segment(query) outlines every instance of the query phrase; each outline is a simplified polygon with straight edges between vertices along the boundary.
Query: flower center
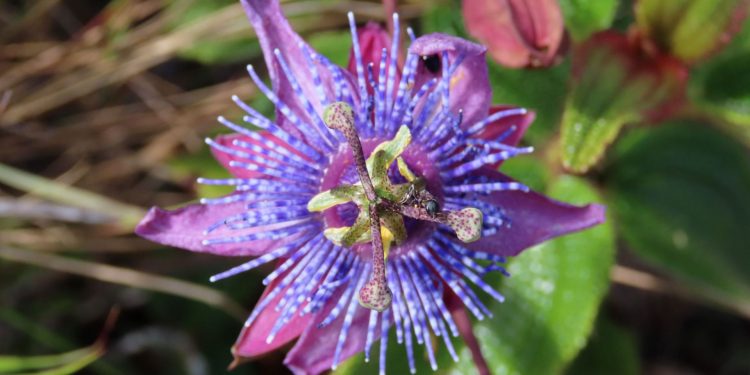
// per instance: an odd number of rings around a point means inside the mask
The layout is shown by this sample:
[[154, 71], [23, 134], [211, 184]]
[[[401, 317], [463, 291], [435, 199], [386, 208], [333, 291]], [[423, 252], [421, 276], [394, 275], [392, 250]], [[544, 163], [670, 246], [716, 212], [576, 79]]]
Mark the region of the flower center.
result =
[[[428, 189], [427, 180], [412, 171], [402, 156], [412, 141], [411, 132], [407, 126], [400, 126], [393, 139], [378, 144], [372, 149], [369, 157], [365, 159], [362, 143], [357, 134], [352, 108], [344, 102], [336, 102], [327, 107], [323, 116], [327, 126], [341, 132], [347, 140], [351, 156], [359, 181], [353, 184], [339, 184], [314, 196], [308, 203], [307, 207], [310, 212], [320, 212], [343, 204], [354, 203], [359, 210], [352, 226], [328, 227], [323, 234], [335, 244], [350, 248], [358, 244], [371, 243], [372, 278], [359, 291], [360, 305], [378, 311], [383, 311], [391, 305], [392, 295], [386, 280], [385, 261], [392, 243], [401, 244], [408, 238], [404, 221], [405, 217], [447, 225], [453, 229], [460, 240], [466, 242], [476, 241], [482, 235], [483, 213], [475, 208], [465, 208], [459, 211], [440, 211], [437, 199]], [[393, 165], [406, 182], [394, 183], [391, 178]], [[333, 181], [342, 181], [340, 176]]]
[[[434, 196], [439, 208], [443, 206], [443, 191], [438, 169], [435, 164], [420, 147], [414, 144], [409, 144], [400, 156], [409, 171], [425, 182], [425, 189]], [[344, 143], [334, 156], [324, 173], [320, 190], [325, 191], [344, 185], [353, 185], [359, 182], [351, 150]], [[322, 212], [326, 228], [333, 228], [350, 227], [355, 223], [359, 210], [356, 204], [350, 202], [333, 207]], [[417, 241], [424, 236], [428, 236], [435, 227], [434, 223], [408, 218], [403, 218], [406, 230], [406, 243]], [[373, 152], [378, 146], [390, 141], [382, 138], [371, 138], [362, 141], [363, 153], [368, 157], [373, 157]], [[387, 177], [391, 184], [396, 185], [407, 183], [407, 179], [398, 171], [398, 163], [394, 163], [387, 169]], [[390, 248], [393, 254], [399, 253], [401, 246]], [[365, 256], [368, 250], [357, 246], [357, 250]], [[409, 203], [414, 204], [419, 203], [413, 198]]]

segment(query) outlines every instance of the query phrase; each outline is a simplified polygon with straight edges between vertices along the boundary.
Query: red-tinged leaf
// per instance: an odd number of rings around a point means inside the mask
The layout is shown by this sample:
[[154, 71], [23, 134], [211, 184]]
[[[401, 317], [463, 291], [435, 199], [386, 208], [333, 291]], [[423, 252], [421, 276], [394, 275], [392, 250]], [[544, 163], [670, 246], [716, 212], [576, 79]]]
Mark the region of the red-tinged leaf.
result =
[[574, 172], [581, 173], [585, 172], [598, 161], [606, 148], [614, 139], [625, 124], [654, 121], [666, 117], [681, 103], [684, 96], [687, 68], [675, 59], [652, 51], [648, 53], [642, 49], [640, 41], [612, 31], [607, 31], [595, 35], [576, 50], [573, 59], [573, 80], [562, 121], [562, 155], [564, 167]]
[[648, 41], [655, 44], [657, 48], [687, 63], [693, 63], [703, 59], [718, 51], [731, 40], [741, 27], [743, 21], [746, 17], [750, 0], [692, 0], [682, 1], [640, 0], [635, 5], [636, 20], [639, 31], [646, 37]]

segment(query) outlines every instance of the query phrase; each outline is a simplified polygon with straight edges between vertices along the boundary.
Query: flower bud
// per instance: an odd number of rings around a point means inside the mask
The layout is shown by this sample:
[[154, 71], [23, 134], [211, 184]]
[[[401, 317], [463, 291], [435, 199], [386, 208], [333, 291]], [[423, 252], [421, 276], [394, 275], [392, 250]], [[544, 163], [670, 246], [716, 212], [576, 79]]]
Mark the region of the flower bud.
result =
[[643, 34], [645, 42], [653, 43], [660, 51], [669, 54], [687, 63], [691, 63], [702, 59], [718, 51], [729, 42], [734, 34], [739, 31], [746, 16], [750, 0], [693, 0], [675, 1], [653, 0], [639, 0], [635, 5], [636, 24], [639, 32]]
[[463, 0], [463, 13], [466, 26], [470, 34], [485, 44], [494, 60], [505, 66], [514, 68], [529, 67], [544, 67], [554, 65], [560, 61], [565, 51], [566, 38], [561, 10], [556, 0]]

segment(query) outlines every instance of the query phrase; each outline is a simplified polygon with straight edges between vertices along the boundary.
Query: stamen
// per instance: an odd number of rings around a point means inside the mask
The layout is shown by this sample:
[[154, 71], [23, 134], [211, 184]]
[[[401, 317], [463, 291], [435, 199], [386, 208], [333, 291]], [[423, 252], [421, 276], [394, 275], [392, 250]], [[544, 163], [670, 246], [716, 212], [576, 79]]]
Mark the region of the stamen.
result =
[[[267, 131], [272, 135], [288, 144], [296, 150], [313, 160], [320, 161], [323, 159], [323, 155], [313, 148], [308, 146], [297, 138], [291, 135], [266, 118], [256, 112], [257, 116], [252, 115], [252, 114], [255, 111], [236, 96], [231, 97], [240, 107], [251, 115], [243, 118], [243, 120]], [[256, 131], [249, 130], [228, 120], [222, 116], [216, 118], [223, 125], [243, 135], [253, 138], [259, 136]], [[292, 154], [291, 152], [283, 148], [279, 148], [276, 150], [280, 153]]]
[[[393, 110], [393, 91], [395, 83], [396, 68], [398, 64], [398, 56], [400, 36], [400, 32], [399, 17], [398, 13], [393, 13], [392, 18], [393, 33], [391, 47], [391, 51], [388, 70], [388, 76], [386, 92], [387, 98], [387, 104], [386, 111], [389, 115]], [[386, 122], [387, 120], [391, 117], [387, 117]]]
[[365, 93], [365, 95], [361, 95], [361, 101], [365, 97], [367, 92], [365, 84], [364, 72], [364, 68], [363, 63], [356, 25], [356, 24], [353, 12], [348, 12], [347, 15], [349, 22], [352, 39], [353, 46], [352, 47], [355, 56], [357, 77], [360, 91], [360, 94]]
[[446, 192], [456, 193], [475, 192], [482, 192], [487, 193], [497, 191], [517, 191], [528, 192], [529, 188], [521, 183], [515, 182], [495, 182], [491, 183], [469, 184], [464, 185], [450, 186], [445, 187]]
[[298, 46], [302, 52], [313, 80], [314, 85], [317, 93], [320, 106], [322, 108], [329, 104], [329, 100], [326, 95], [318, 69], [316, 62], [315, 64], [316, 55], [304, 42], [300, 40]]
[[[404, 338], [405, 332], [402, 324], [401, 313], [401, 307], [403, 303], [403, 298], [399, 295], [395, 300], [391, 308], [385, 311], [392, 311], [394, 316], [394, 324], [396, 328], [396, 335], [398, 344], [402, 344], [404, 342]], [[397, 285], [395, 283], [393, 276], [394, 272], [392, 262], [387, 263], [390, 267], [386, 275], [388, 284], [390, 289], [398, 291]], [[410, 334], [407, 331], [406, 334]]]
[[[302, 316], [309, 313], [318, 311], [332, 294], [333, 291], [345, 282], [349, 280], [351, 274], [346, 273], [352, 267], [355, 256], [351, 251], [342, 251], [341, 247], [335, 246], [334, 249], [338, 252], [344, 255], [338, 257], [318, 289], [313, 295], [307, 297], [308, 304], [303, 309], [299, 315]], [[337, 280], [333, 280], [342, 274], [346, 274]]]
[[365, 346], [364, 348], [365, 362], [369, 362], [370, 358], [370, 352], [372, 344], [373, 344], [376, 327], [378, 321], [378, 317], [379, 313], [375, 310], [370, 310]]
[[298, 81], [296, 76], [279, 49], [277, 47], [274, 52], [278, 62], [285, 74], [299, 103], [301, 103], [308, 116], [313, 123], [314, 127], [320, 134], [322, 139], [333, 149], [336, 145], [331, 140], [333, 134], [331, 132], [325, 125], [320, 117], [319, 113], [313, 107], [310, 101], [303, 91]]
[[472, 313], [478, 320], [483, 320], [485, 317], [486, 308], [473, 292], [466, 284], [465, 282], [456, 276], [433, 257], [433, 255], [423, 246], [418, 247], [418, 251], [423, 260], [427, 261], [447, 283], [453, 292], [461, 299], [463, 303]]
[[[352, 324], [357, 305], [356, 301], [353, 297], [349, 303], [339, 335], [333, 358], [332, 370], [336, 369], [338, 365], [340, 356], [350, 328]], [[360, 289], [364, 283], [369, 272], [369, 265], [366, 264], [357, 284], [356, 288]]]
[[492, 154], [486, 155], [463, 164], [456, 167], [452, 170], [442, 173], [440, 175], [449, 178], [453, 178], [461, 176], [467, 173], [478, 169], [488, 164], [494, 164], [499, 162], [521, 154], [527, 154], [533, 152], [533, 147], [527, 147], [525, 148], [519, 148], [514, 151], [502, 151]]
[[388, 104], [386, 101], [386, 86], [388, 78], [386, 75], [386, 67], [388, 55], [386, 48], [382, 48], [381, 57], [379, 68], [378, 82], [376, 96], [376, 104], [375, 125], [374, 130], [376, 134], [380, 134], [385, 127], [384, 120], [385, 122], [385, 113], [388, 108]]
[[209, 281], [213, 283], [250, 270], [266, 263], [284, 256], [293, 251], [296, 251], [298, 246], [312, 237], [308, 235], [309, 236], [302, 237], [287, 245], [240, 265], [223, 272], [210, 277]]
[[494, 113], [482, 120], [476, 123], [470, 127], [467, 131], [468, 134], [473, 135], [478, 133], [483, 130], [485, 126], [491, 123], [504, 118], [512, 116], [523, 115], [527, 114], [529, 112], [524, 108], [514, 108], [501, 111]]
[[[357, 287], [357, 283], [349, 283], [346, 288], [342, 296], [330, 312], [322, 322], [318, 324], [318, 328], [322, 328], [327, 326], [333, 322], [340, 314], [343, 310], [346, 304], [352, 301], [353, 295]], [[363, 280], [366, 274], [362, 272], [365, 267], [364, 262], [360, 261], [356, 258], [355, 263], [356, 264], [353, 275], [360, 275], [359, 280]]]
[[380, 342], [379, 365], [379, 375], [385, 375], [386, 363], [386, 357], [388, 341], [388, 333], [390, 329], [390, 310], [386, 310], [382, 315], [381, 322]]
[[401, 298], [397, 299], [397, 303], [394, 303], [392, 309], [397, 317], [397, 323], [400, 318], [400, 322], [403, 326], [403, 341], [406, 349], [408, 365], [412, 374], [416, 372], [414, 360], [414, 355], [412, 337], [411, 335], [412, 331], [412, 324], [404, 302], [403, 293], [398, 278], [392, 275], [396, 273], [394, 269], [393, 272], [388, 272], [388, 279], [392, 289], [398, 293]]
[[270, 89], [266, 86], [255, 71], [252, 65], [247, 65], [247, 70], [255, 84], [261, 91], [274, 105], [284, 116], [287, 119], [298, 129], [302, 130], [312, 128], [316, 130], [312, 132], [308, 131], [304, 134], [310, 137], [310, 144], [320, 146], [323, 148], [323, 153], [331, 152], [334, 148], [328, 137], [320, 135], [322, 130], [317, 127], [304, 123], [290, 107], [283, 101]]

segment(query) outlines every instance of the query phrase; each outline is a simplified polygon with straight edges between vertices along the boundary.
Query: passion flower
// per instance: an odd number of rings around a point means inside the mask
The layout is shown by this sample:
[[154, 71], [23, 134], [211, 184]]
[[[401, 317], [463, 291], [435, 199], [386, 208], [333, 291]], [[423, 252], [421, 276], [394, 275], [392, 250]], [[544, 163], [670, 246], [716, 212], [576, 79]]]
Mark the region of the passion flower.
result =
[[[402, 67], [399, 63], [400, 33], [398, 14], [393, 16], [394, 30], [389, 47], [373, 50], [361, 48], [364, 36], [359, 34], [353, 15], [349, 13], [354, 62], [347, 71], [312, 50], [289, 26], [277, 1], [242, 1], [263, 48], [273, 88], [267, 87], [250, 65], [247, 70], [257, 86], [277, 108], [275, 121], [267, 118], [234, 96], [233, 101], [247, 113], [243, 121], [263, 130], [257, 132], [219, 116], [219, 122], [237, 133], [208, 141], [217, 159], [235, 176], [228, 179], [199, 179], [200, 183], [234, 186], [234, 194], [172, 211], [153, 208], [136, 229], [138, 234], [154, 241], [195, 251], [228, 256], [255, 256], [252, 260], [210, 278], [217, 281], [274, 261], [277, 268], [263, 280], [266, 290], [247, 321], [232, 351], [236, 358], [258, 356], [297, 339], [284, 362], [296, 374], [316, 374], [336, 366], [346, 358], [363, 350], [368, 361], [372, 346], [378, 340], [381, 372], [385, 372], [385, 357], [389, 331], [394, 328], [398, 342], [405, 344], [410, 370], [415, 370], [414, 344], [423, 345], [433, 369], [437, 367], [431, 335], [439, 337], [453, 358], [458, 359], [451, 338], [462, 334], [470, 344], [476, 342], [466, 321], [465, 307], [481, 320], [491, 314], [469, 285], [471, 283], [501, 302], [504, 297], [481, 279], [488, 272], [504, 272], [503, 262], [526, 248], [550, 238], [594, 225], [604, 220], [602, 206], [575, 207], [548, 199], [496, 171], [501, 161], [533, 150], [516, 146], [534, 115], [521, 108], [491, 107], [484, 47], [455, 37], [436, 33], [418, 38], [407, 28], [411, 42]], [[386, 33], [368, 25], [367, 33]], [[481, 357], [477, 357], [477, 366], [486, 366]], [[474, 355], [482, 356], [474, 344]]]

